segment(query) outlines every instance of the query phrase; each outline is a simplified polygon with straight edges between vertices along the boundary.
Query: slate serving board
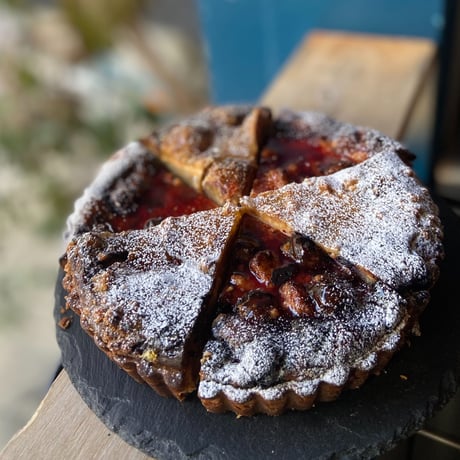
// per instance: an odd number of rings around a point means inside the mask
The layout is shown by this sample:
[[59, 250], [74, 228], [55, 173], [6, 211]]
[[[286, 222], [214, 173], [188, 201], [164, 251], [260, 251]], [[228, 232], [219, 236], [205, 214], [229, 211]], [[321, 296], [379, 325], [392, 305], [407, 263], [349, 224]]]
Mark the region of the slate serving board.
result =
[[456, 236], [460, 229], [460, 219], [440, 202], [441, 215], [445, 228], [445, 242], [446, 256], [441, 268], [441, 276], [432, 294], [432, 299], [421, 320], [422, 336], [413, 339], [411, 345], [398, 353], [382, 375], [371, 378], [358, 390], [344, 392], [336, 402], [319, 404], [307, 412], [290, 412], [278, 417], [260, 415], [248, 418], [238, 418], [233, 414], [208, 414], [194, 395], [183, 403], [160, 397], [146, 385], [138, 384], [106, 357], [80, 327], [78, 317], [68, 311], [62, 313], [65, 292], [61, 287], [62, 271], [58, 276], [54, 314], [57, 323], [64, 316], [72, 318], [68, 329], [57, 328], [57, 339], [62, 352], [62, 362], [73, 384], [84, 400], [109, 429], [117, 433], [131, 445], [160, 460], [175, 459], [260, 459], [279, 458], [288, 459], [311, 458], [371, 458], [386, 451], [421, 427], [427, 418], [444, 405], [456, 391], [460, 375], [460, 308], [456, 287], [460, 281], [460, 237]]

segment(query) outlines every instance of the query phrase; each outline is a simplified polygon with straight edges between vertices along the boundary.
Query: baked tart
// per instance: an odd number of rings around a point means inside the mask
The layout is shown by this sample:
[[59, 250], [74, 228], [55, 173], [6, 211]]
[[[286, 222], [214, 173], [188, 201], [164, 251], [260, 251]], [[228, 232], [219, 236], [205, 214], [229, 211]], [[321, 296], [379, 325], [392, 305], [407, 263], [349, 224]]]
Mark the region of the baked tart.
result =
[[429, 299], [429, 291], [439, 275], [438, 264], [443, 255], [442, 230], [436, 205], [411, 168], [412, 155], [398, 143], [371, 129], [340, 123], [321, 114], [285, 112], [274, 118], [267, 107], [210, 107], [124, 148], [107, 161], [77, 203], [66, 228], [67, 250], [62, 260], [68, 307], [79, 313], [82, 327], [105, 353], [138, 381], [145, 382], [162, 395], [182, 399], [195, 392], [209, 412], [232, 411], [240, 415], [262, 413], [277, 415], [288, 409], [306, 410], [318, 401], [332, 401], [346, 388], [359, 388], [371, 374], [378, 374], [412, 333], [419, 333], [418, 320]]

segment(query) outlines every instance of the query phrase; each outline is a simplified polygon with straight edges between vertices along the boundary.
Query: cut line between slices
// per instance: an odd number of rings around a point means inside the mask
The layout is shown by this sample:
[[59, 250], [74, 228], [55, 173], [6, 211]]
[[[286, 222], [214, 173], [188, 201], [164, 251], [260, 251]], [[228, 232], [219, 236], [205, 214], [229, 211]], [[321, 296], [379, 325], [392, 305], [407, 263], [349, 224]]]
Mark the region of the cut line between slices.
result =
[[[258, 412], [277, 414], [288, 408], [306, 409], [317, 400], [333, 400], [344, 386], [356, 388], [366, 379], [370, 372], [377, 372], [383, 367], [402, 341], [405, 334], [417, 326], [417, 317], [428, 301], [427, 290], [437, 277], [435, 268], [441, 253], [440, 244], [441, 232], [434, 207], [427, 206], [424, 228], [431, 226], [439, 230], [434, 237], [432, 254], [425, 254], [427, 262], [434, 275], [413, 292], [405, 293], [364, 266], [340, 256], [340, 249], [320, 242], [303, 228], [298, 228], [282, 216], [263, 208], [265, 197], [273, 198], [274, 203], [288, 188], [301, 189], [304, 176], [292, 182], [299, 167], [293, 169], [288, 163], [290, 176], [282, 170], [266, 180], [257, 173], [263, 172], [263, 155], [269, 156], [275, 140], [282, 145], [284, 140], [294, 146], [294, 159], [296, 141], [302, 148], [302, 140], [312, 143], [314, 153], [331, 151], [335, 156], [332, 162], [321, 172], [335, 176], [337, 172], [368, 161], [372, 158], [390, 156], [401, 163], [410, 161], [410, 157], [398, 143], [385, 138], [378, 133], [338, 123], [317, 114], [304, 114], [300, 116], [287, 112], [276, 120], [272, 126], [266, 127], [272, 121], [265, 116], [255, 137], [255, 166], [246, 159], [239, 159], [247, 166], [253, 168], [243, 180], [246, 184], [235, 192], [232, 188], [214, 193], [212, 189], [211, 172], [220, 162], [238, 160], [238, 156], [211, 157], [196, 180], [185, 174], [183, 169], [167, 161], [162, 153], [157, 137], [152, 136], [141, 141], [138, 148], [142, 145], [158, 158], [160, 162], [191, 185], [198, 197], [203, 191], [217, 202], [215, 210], [201, 211], [202, 204], [206, 210], [212, 206], [206, 201], [200, 202], [199, 208], [191, 208], [190, 214], [175, 218], [166, 217], [158, 227], [168, 225], [171, 220], [193, 220], [193, 216], [202, 212], [219, 212], [224, 195], [226, 201], [232, 201], [235, 218], [230, 237], [226, 240], [211, 287], [205, 296], [190, 336], [184, 345], [186, 374], [165, 379], [164, 374], [152, 371], [151, 366], [157, 359], [157, 353], [154, 348], [143, 349], [140, 364], [137, 357], [132, 359], [107, 349], [102, 338], [95, 337], [95, 342], [121, 367], [137, 380], [145, 381], [162, 395], [172, 394], [180, 400], [196, 389], [200, 365], [206, 365], [210, 358], [209, 351], [205, 348], [211, 336], [212, 328], [211, 323], [218, 320], [220, 313], [216, 302], [227, 285], [222, 271], [232, 257], [235, 242], [247, 219], [256, 219], [275, 230], [283, 232], [287, 238], [305, 238], [327, 258], [333, 259], [345, 269], [358, 272], [362, 282], [370, 286], [382, 285], [383, 291], [402, 292], [404, 308], [416, 313], [412, 321], [401, 319], [400, 335], [394, 339], [392, 346], [382, 350], [373, 368], [365, 369], [354, 368], [349, 371], [343, 386], [324, 382], [310, 395], [303, 398], [290, 391], [280, 404], [254, 395], [248, 399], [247, 406], [237, 400], [232, 400], [224, 390], [210, 398], [202, 397], [208, 410], [215, 411], [232, 410], [239, 414], [248, 415]], [[310, 303], [309, 308], [292, 300], [304, 294], [285, 280], [282, 296], [291, 298], [290, 316], [313, 315], [315, 306]], [[259, 267], [260, 279], [264, 280], [263, 266], [270, 265], [270, 257], [262, 252], [254, 265]], [[84, 301], [73, 292], [69, 297], [69, 304], [81, 315], [77, 304]], [[271, 308], [270, 322], [287, 315]], [[71, 292], [76, 288], [68, 273], [65, 285]], [[82, 325], [91, 336], [95, 333], [82, 317]], [[126, 255], [123, 251], [124, 256], [114, 257], [114, 263], [122, 263]], [[242, 123], [259, 110], [246, 112]], [[369, 157], [366, 147], [371, 144], [376, 148]], [[315, 130], [320, 126], [325, 130], [321, 136]], [[74, 234], [84, 233], [89, 226], [79, 229]], [[186, 382], [182, 386], [173, 381], [182, 379]], [[328, 175], [309, 180], [319, 182]], [[331, 192], [326, 183], [323, 192], [327, 194]], [[283, 278], [282, 270], [276, 274]], [[309, 171], [309, 166], [299, 171]], [[279, 136], [274, 135], [275, 126]], [[276, 166], [278, 160], [271, 158]], [[111, 182], [106, 191], [110, 193]], [[351, 189], [357, 184], [349, 183]], [[256, 302], [265, 302], [261, 297]], [[217, 178], [226, 180], [224, 175]], [[429, 202], [429, 196], [423, 195]]]

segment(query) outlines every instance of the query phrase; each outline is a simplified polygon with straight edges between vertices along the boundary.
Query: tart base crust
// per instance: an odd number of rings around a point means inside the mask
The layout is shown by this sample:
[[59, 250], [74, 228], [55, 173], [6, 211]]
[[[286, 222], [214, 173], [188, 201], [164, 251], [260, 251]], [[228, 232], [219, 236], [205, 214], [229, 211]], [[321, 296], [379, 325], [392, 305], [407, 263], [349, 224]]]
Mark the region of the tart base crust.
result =
[[[68, 240], [75, 236], [68, 249], [68, 256], [79, 240], [102, 223], [106, 228], [105, 217], [119, 214], [123, 219], [124, 205], [121, 201], [143, 193], [144, 178], [152, 176], [157, 162], [163, 162], [198, 193], [203, 192], [219, 205], [232, 201], [240, 213], [246, 213], [259, 218], [288, 234], [295, 232], [318, 241], [331, 257], [339, 259], [345, 254], [347, 261], [359, 266], [363, 275], [373, 282], [380, 280], [400, 294], [407, 305], [408, 316], [398, 325], [399, 338], [391, 346], [370, 350], [374, 355], [373, 364], [365, 368], [359, 366], [351, 367], [342, 381], [332, 383], [320, 377], [311, 392], [300, 392], [288, 387], [273, 397], [266, 396], [255, 386], [241, 398], [234, 386], [222, 384], [222, 389], [213, 393], [199, 390], [198, 395], [206, 409], [212, 412], [232, 411], [239, 415], [267, 414], [278, 415], [287, 410], [306, 410], [318, 402], [335, 400], [344, 389], [358, 389], [371, 375], [380, 373], [396, 351], [406, 343], [408, 335], [418, 331], [418, 318], [428, 301], [428, 292], [438, 276], [438, 263], [442, 256], [442, 231], [436, 208], [426, 190], [412, 177], [413, 173], [407, 165], [412, 157], [401, 145], [373, 131], [338, 123], [320, 114], [294, 114], [287, 112], [272, 122], [269, 110], [262, 108], [226, 109], [215, 108], [205, 110], [197, 117], [155, 136], [130, 146], [119, 169], [106, 170], [79, 202], [76, 212], [69, 220]], [[372, 263], [354, 256], [352, 242], [347, 233], [345, 253], [340, 229], [324, 242], [312, 229], [318, 229], [317, 221], [290, 216], [291, 212], [308, 214], [311, 210], [301, 194], [343, 196], [348, 205], [358, 206], [360, 200], [349, 200], [357, 186], [356, 178], [348, 171], [361, 171], [371, 164], [380, 162], [381, 157], [398, 166], [415, 191], [401, 207], [401, 212], [408, 212], [420, 233], [412, 239], [408, 236], [411, 256], [417, 252], [417, 273], [406, 272], [402, 282], [397, 278], [398, 266], [387, 273], [379, 267], [375, 271]], [[206, 382], [206, 359], [201, 352], [211, 330], [211, 319], [219, 313], [214, 306], [222, 280], [223, 266], [216, 271], [210, 294], [205, 296], [203, 311], [186, 342], [181, 359], [159, 363], [155, 352], [149, 349], [133, 354], [113, 348], [112, 339], [97, 331], [90, 307], [97, 307], [98, 302], [88, 296], [77, 267], [64, 258], [67, 274], [63, 285], [69, 293], [68, 304], [80, 317], [82, 326], [104, 353], [138, 382], [145, 382], [162, 396], [173, 396], [181, 400], [196, 389], [201, 356], [201, 383]], [[273, 130], [282, 138], [287, 136], [290, 140], [305, 139], [317, 148], [338, 151], [346, 161], [332, 165], [323, 177], [306, 179], [301, 183], [287, 182], [284, 176], [279, 190], [261, 189], [260, 193], [251, 191], [260, 165], [260, 152]], [[313, 206], [324, 221], [340, 214], [323, 206], [315, 199]], [[107, 184], [116, 189], [110, 192], [111, 208], [98, 210], [98, 202], [106, 191]], [[276, 185], [284, 172], [280, 171], [259, 182]], [[123, 180], [127, 170], [133, 180], [127, 196]], [[224, 247], [224, 260], [232, 253], [231, 237]], [[372, 183], [373, 190], [378, 197], [379, 184]], [[151, 162], [145, 151], [150, 151], [155, 160]], [[144, 174], [144, 163], [150, 165], [148, 173]], [[92, 279], [93, 286], [102, 280]], [[117, 195], [117, 186], [123, 192]], [[347, 208], [343, 218], [351, 211]], [[357, 251], [359, 257], [365, 251]], [[385, 209], [383, 215], [391, 210]]]

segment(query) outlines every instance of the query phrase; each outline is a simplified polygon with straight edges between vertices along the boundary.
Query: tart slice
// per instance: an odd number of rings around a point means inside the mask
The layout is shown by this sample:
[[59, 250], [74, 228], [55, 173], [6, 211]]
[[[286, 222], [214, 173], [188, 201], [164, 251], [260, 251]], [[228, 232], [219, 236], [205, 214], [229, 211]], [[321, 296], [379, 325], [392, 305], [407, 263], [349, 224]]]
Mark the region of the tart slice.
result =
[[260, 147], [270, 133], [271, 127], [271, 112], [267, 109], [242, 106], [221, 107], [207, 108], [195, 115], [165, 129], [158, 134], [144, 140], [145, 145], [158, 155], [168, 168], [180, 177], [197, 191], [202, 191], [219, 205], [229, 201], [237, 202], [238, 198], [249, 192], [256, 171]]
[[338, 263], [307, 238], [298, 234], [286, 235], [250, 217], [245, 217], [238, 233], [226, 283], [218, 298], [219, 315], [213, 323], [213, 336], [207, 344], [203, 355], [198, 395], [208, 411], [219, 412], [230, 410], [241, 415], [250, 415], [259, 412], [275, 415], [289, 409], [307, 409], [315, 402], [335, 399], [343, 388], [356, 388], [372, 373], [379, 372], [403, 341], [405, 332], [410, 323], [407, 302], [395, 291], [379, 281], [366, 279], [353, 267]]
[[343, 259], [357, 266], [364, 272], [398, 290], [422, 290], [430, 288], [438, 274], [438, 263], [442, 253], [442, 233], [436, 207], [427, 190], [415, 177], [413, 170], [406, 165], [394, 151], [384, 151], [359, 164], [327, 176], [309, 178], [300, 183], [291, 183], [275, 191], [266, 192], [252, 198], [242, 199], [250, 212], [258, 216], [264, 221], [288, 234], [298, 232], [312, 239], [332, 257]]
[[294, 112], [286, 110], [274, 119], [272, 133], [261, 151], [258, 168], [251, 192], [252, 197], [267, 190], [275, 190], [292, 182], [299, 182], [308, 177], [325, 176], [360, 163], [380, 152], [385, 151], [397, 152], [409, 164], [414, 157], [397, 142], [374, 130], [339, 122], [322, 113], [310, 112]]
[[75, 238], [69, 245], [66, 256], [64, 286], [69, 293], [67, 305], [79, 314], [82, 327], [108, 356], [134, 377], [145, 381], [162, 395], [173, 395], [180, 400], [195, 389], [200, 357], [211, 319], [210, 314], [216, 294], [227, 249], [239, 220], [239, 211], [228, 206], [214, 210], [205, 211], [182, 217], [166, 219], [155, 227], [118, 233], [102, 232], [89, 232]]
[[73, 213], [68, 217], [65, 238], [67, 242], [74, 236], [98, 228], [116, 232], [134, 229], [141, 229], [152, 223], [158, 223], [166, 217], [188, 215], [195, 212], [215, 208], [215, 203], [186, 184], [179, 178], [175, 176], [141, 142], [133, 142], [112, 155], [102, 166], [92, 183], [86, 188], [83, 194], [75, 203]]

